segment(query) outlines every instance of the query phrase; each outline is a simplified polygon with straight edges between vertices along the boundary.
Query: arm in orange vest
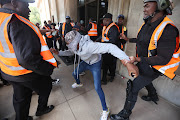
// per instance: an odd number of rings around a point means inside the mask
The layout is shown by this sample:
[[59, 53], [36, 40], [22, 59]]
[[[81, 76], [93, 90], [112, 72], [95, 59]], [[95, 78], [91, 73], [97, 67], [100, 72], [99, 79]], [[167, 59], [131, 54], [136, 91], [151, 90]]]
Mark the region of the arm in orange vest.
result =
[[31, 70], [36, 73], [42, 75], [48, 76], [52, 74], [54, 67], [54, 66], [42, 59], [42, 57], [40, 54], [41, 50], [41, 46], [40, 41], [36, 33], [29, 27], [20, 21], [18, 20], [16, 20], [9, 24], [9, 35], [11, 38], [11, 40], [14, 50], [16, 56], [19, 64], [26, 69]]

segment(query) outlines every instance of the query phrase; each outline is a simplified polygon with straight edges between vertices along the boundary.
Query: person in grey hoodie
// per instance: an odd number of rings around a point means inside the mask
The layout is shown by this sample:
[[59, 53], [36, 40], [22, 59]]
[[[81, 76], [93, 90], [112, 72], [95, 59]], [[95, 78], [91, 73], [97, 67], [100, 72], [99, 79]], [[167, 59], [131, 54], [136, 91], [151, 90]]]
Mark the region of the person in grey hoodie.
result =
[[[109, 53], [116, 57], [120, 59], [123, 64], [127, 67], [129, 74], [130, 75], [134, 75], [134, 77], [138, 76], [139, 72], [137, 67], [134, 65], [130, 63], [130, 60], [128, 56], [120, 49], [115, 45], [107, 43], [103, 43], [93, 42], [88, 35], [82, 36], [84, 35], [80, 35], [80, 33], [76, 31], [71, 31], [67, 33], [65, 37], [65, 41], [67, 44], [68, 50], [64, 51], [58, 51], [54, 49], [51, 49], [51, 53], [52, 52], [59, 55], [60, 56], [70, 56], [74, 54], [75, 54], [74, 69], [73, 76], [76, 81], [77, 82], [72, 85], [72, 88], [82, 87], [84, 85], [80, 82], [79, 75], [79, 74], [85, 71], [85, 70], [89, 70], [92, 72], [94, 80], [94, 83], [95, 89], [97, 92], [101, 101], [102, 106], [103, 110], [100, 120], [107, 120], [109, 113], [110, 112], [106, 105], [105, 96], [103, 91], [101, 87], [101, 54], [108, 53]], [[76, 56], [77, 55], [79, 56], [78, 65], [78, 66], [75, 70]], [[80, 59], [82, 60], [80, 63]]]

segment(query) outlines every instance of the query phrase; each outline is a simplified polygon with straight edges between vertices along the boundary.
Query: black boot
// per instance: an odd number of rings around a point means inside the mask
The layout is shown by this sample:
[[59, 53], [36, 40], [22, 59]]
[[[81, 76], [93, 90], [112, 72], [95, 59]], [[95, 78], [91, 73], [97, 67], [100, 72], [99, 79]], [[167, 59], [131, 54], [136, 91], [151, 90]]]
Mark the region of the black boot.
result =
[[33, 120], [33, 117], [32, 116], [28, 116], [27, 120]]
[[[125, 108], [122, 110], [117, 114], [112, 114], [110, 117], [111, 120], [129, 120], [129, 116], [131, 115], [132, 111], [131, 110], [126, 108], [127, 107], [125, 104]], [[132, 103], [128, 102], [130, 106], [130, 104]]]
[[52, 105], [48, 106], [43, 110], [39, 111], [36, 112], [36, 116], [40, 116], [47, 113], [51, 112], [54, 108], [54, 106]]
[[153, 85], [152, 83], [148, 85], [147, 84], [146, 88], [148, 92], [148, 95], [146, 96], [142, 96], [141, 98], [146, 101], [153, 101], [156, 105], [158, 100], [159, 102], [158, 94], [157, 96], [156, 90]]
[[110, 76], [112, 77], [108, 80], [111, 82], [115, 81], [114, 80], [114, 76]]
[[158, 100], [159, 101], [158, 95], [157, 94], [151, 95], [148, 94], [147, 96], [142, 96], [141, 99], [147, 101], [153, 101], [156, 105]]
[[114, 114], [110, 116], [111, 120], [129, 120], [129, 116], [130, 116], [132, 112], [132, 108], [133, 109], [136, 102], [134, 101], [129, 101], [132, 100], [133, 96], [132, 91], [131, 93], [132, 86], [132, 82], [129, 80], [127, 84], [126, 94], [127, 92], [125, 104], [123, 110], [121, 110], [118, 114]]

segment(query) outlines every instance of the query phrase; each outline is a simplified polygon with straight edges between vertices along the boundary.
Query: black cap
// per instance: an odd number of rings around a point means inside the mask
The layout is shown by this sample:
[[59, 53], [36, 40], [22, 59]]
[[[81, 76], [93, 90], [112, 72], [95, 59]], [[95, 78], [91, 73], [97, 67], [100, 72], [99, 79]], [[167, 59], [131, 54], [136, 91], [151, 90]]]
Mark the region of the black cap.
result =
[[105, 18], [111, 18], [112, 20], [112, 14], [111, 13], [107, 13], [103, 16], [103, 20]]
[[124, 19], [125, 18], [124, 15], [121, 14], [117, 17], [120, 18]]
[[71, 19], [70, 16], [66, 16], [66, 19]]

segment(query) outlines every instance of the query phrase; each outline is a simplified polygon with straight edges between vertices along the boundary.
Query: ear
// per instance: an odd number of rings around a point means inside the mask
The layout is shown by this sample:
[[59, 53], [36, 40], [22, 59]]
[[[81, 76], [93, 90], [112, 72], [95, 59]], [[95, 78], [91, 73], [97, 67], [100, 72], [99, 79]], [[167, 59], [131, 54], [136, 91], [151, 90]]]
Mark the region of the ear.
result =
[[11, 3], [14, 8], [18, 7], [17, 6], [17, 1], [15, 0], [11, 0]]

